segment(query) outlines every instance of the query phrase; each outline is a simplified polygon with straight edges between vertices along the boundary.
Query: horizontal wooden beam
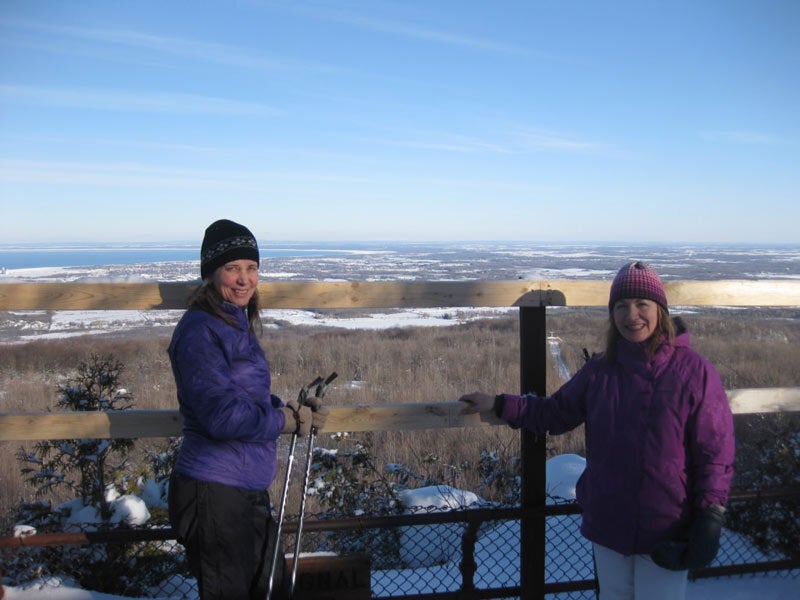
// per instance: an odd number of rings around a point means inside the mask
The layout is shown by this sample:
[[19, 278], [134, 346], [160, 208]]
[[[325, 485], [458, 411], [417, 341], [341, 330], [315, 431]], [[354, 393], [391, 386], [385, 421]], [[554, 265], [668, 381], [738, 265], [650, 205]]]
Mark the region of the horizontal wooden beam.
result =
[[722, 280], [720, 281], [683, 281], [665, 282], [664, 286], [670, 305], [701, 306], [800, 306], [800, 281], [777, 280]]
[[[127, 410], [111, 412], [0, 413], [0, 441], [88, 438], [150, 438], [181, 436], [182, 418], [178, 410]], [[404, 430], [486, 426], [500, 424], [500, 420], [490, 415], [460, 415], [463, 405], [457, 402], [424, 404], [413, 403], [367, 406], [332, 407], [323, 432], [349, 432], [391, 430]]]
[[[152, 438], [173, 437], [181, 435], [182, 418], [177, 410], [128, 410], [112, 412], [0, 413], [0, 441], [90, 438]], [[488, 427], [504, 424], [492, 413], [461, 415], [462, 404], [458, 402], [439, 402], [435, 403], [405, 403], [369, 406], [333, 406], [323, 432], [395, 431], [468, 427]], [[789, 412], [800, 412], [800, 388], [754, 388], [728, 391], [732, 409], [735, 414]]]
[[[488, 307], [543, 306], [603, 306], [607, 304], [610, 281], [559, 280], [535, 281], [413, 282], [263, 282], [258, 285], [264, 308], [319, 308]], [[0, 310], [64, 310], [183, 309], [198, 284], [184, 283], [1, 283], [0, 288]], [[677, 281], [664, 283], [668, 298], [671, 305], [707, 306], [712, 305], [739, 306], [800, 306], [800, 281], [748, 280], [725, 280], [721, 281]]]
[[3, 283], [0, 286], [0, 310], [77, 310], [174, 309], [185, 308], [188, 299], [196, 288], [196, 284], [163, 283]]

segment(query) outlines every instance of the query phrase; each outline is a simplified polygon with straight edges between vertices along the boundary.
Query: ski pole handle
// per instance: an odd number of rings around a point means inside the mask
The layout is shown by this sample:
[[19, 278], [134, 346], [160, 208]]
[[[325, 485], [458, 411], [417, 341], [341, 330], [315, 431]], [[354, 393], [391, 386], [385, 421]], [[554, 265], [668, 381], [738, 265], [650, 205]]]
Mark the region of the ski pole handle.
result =
[[309, 391], [316, 386], [322, 385], [324, 381], [321, 376], [317, 376], [312, 382], [308, 384], [303, 386], [300, 391], [298, 397], [298, 403], [302, 405], [306, 404], [308, 399]]
[[334, 370], [324, 381], [322, 381], [318, 384], [315, 392], [315, 396], [319, 398], [323, 398], [326, 391], [327, 386], [334, 380], [339, 376]]

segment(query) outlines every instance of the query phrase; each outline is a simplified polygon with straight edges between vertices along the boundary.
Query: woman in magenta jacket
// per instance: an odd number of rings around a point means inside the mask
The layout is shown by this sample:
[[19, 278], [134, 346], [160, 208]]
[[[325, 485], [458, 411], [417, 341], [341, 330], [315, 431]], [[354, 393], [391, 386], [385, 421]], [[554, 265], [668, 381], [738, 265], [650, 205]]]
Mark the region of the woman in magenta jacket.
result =
[[716, 555], [733, 472], [734, 448], [733, 419], [721, 380], [712, 364], [691, 348], [689, 334], [669, 316], [667, 298], [657, 272], [639, 261], [624, 265], [612, 283], [609, 301], [610, 326], [605, 353], [592, 357], [575, 376], [550, 397], [503, 394], [496, 396], [478, 392], [462, 396], [465, 414], [493, 410], [512, 427], [556, 435], [586, 423], [586, 466], [575, 491], [583, 512], [582, 533], [593, 545], [601, 598], [675, 599], [684, 597], [688, 570], [707, 566]]

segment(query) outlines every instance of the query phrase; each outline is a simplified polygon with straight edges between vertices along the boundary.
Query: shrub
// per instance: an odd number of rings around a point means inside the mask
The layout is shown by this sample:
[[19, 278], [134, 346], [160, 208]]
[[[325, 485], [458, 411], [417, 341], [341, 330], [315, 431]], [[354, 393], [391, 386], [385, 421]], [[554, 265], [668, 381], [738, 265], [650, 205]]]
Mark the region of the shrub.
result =
[[[350, 448], [343, 447], [348, 435], [341, 434], [332, 436], [333, 442], [342, 445], [341, 450], [316, 448], [314, 454], [315, 458], [308, 493], [316, 498], [323, 510], [320, 517], [330, 519], [363, 516], [383, 516], [399, 514], [398, 491], [406, 486], [415, 476], [410, 470], [400, 465], [389, 465], [384, 471], [377, 468], [372, 450], [372, 436], [368, 434], [359, 437]], [[334, 532], [327, 537], [328, 548], [342, 554], [370, 554], [375, 568], [392, 568], [400, 565], [398, 553], [399, 540], [396, 528]]]
[[[126, 525], [128, 503], [119, 500], [144, 504], [138, 497], [120, 497], [117, 489], [141, 493], [147, 476], [153, 475], [161, 478], [155, 485], [162, 500], [168, 471], [174, 456], [174, 443], [162, 452], [150, 452], [151, 467], [142, 471], [135, 477], [131, 476], [130, 452], [133, 448], [133, 439], [68, 439], [44, 441], [36, 444], [32, 451], [19, 450], [17, 457], [22, 464], [21, 471], [28, 484], [34, 487], [38, 498], [58, 488], [65, 488], [78, 497], [55, 508], [47, 501], [21, 502], [15, 516], [17, 522], [37, 529], [50, 530], [107, 528], [113, 523]], [[6, 568], [6, 575], [20, 581], [31, 581], [45, 574], [61, 573], [73, 579], [84, 588], [113, 593], [143, 593], [156, 582], [153, 578], [174, 568], [175, 560], [152, 544], [141, 548], [131, 544], [105, 544], [86, 547], [32, 548], [20, 552]], [[74, 411], [104, 411], [127, 410], [133, 406], [133, 396], [120, 386], [124, 365], [112, 355], [102, 357], [92, 353], [87, 361], [80, 363], [74, 376], [58, 387], [58, 407]], [[148, 569], [141, 568], [143, 559], [148, 562]], [[166, 514], [161, 514], [159, 521], [166, 522]], [[151, 516], [145, 507], [146, 521]]]
[[[16, 456], [23, 465], [21, 471], [28, 483], [36, 489], [37, 496], [42, 496], [55, 487], [64, 486], [81, 498], [85, 506], [97, 506], [102, 519], [106, 523], [110, 517], [109, 502], [106, 497], [106, 489], [117, 481], [128, 468], [127, 452], [133, 447], [133, 441], [128, 439], [70, 439], [66, 440], [47, 440], [37, 443], [31, 453], [20, 449]], [[78, 366], [77, 374], [65, 384], [58, 386], [59, 397], [57, 407], [72, 411], [105, 411], [126, 410], [133, 405], [133, 396], [120, 386], [120, 377], [124, 369], [123, 365], [112, 356], [100, 357], [92, 353], [89, 359]]]

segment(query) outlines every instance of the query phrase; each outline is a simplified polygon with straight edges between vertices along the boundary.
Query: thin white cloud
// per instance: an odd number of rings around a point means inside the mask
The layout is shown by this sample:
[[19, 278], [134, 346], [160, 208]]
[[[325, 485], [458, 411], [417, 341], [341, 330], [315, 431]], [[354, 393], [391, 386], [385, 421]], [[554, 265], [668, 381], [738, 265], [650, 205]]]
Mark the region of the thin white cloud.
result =
[[746, 144], [767, 145], [778, 143], [779, 139], [771, 135], [755, 131], [735, 130], [724, 131], [716, 130], [707, 131], [701, 132], [701, 136], [705, 139]]
[[414, 139], [379, 139], [375, 138], [366, 140], [367, 142], [387, 146], [459, 153], [473, 153], [512, 154], [512, 150], [501, 145], [478, 139], [458, 136], [442, 135], [424, 139], [420, 138]]
[[133, 163], [89, 163], [58, 161], [29, 161], [28, 160], [0, 160], [0, 181], [8, 183], [32, 183], [53, 185], [132, 186], [183, 187], [224, 186], [227, 182], [211, 175], [207, 172], [197, 170], [160, 168]]
[[490, 41], [470, 36], [425, 28], [414, 24], [388, 21], [371, 18], [350, 16], [350, 17], [339, 16], [336, 20], [370, 30], [454, 46], [466, 47], [499, 53], [518, 54], [528, 54], [525, 50], [511, 46]]
[[120, 92], [105, 90], [43, 87], [9, 84], [0, 86], [0, 94], [5, 102], [12, 101], [29, 102], [58, 107], [97, 110], [143, 112], [147, 113], [206, 114], [237, 116], [274, 116], [283, 113], [279, 109], [266, 105], [222, 98], [187, 94], [180, 94], [137, 92]]
[[517, 144], [519, 148], [530, 150], [555, 150], [573, 152], [595, 152], [607, 149], [607, 145], [596, 142], [580, 139], [559, 132], [537, 129], [517, 129], [507, 132], [510, 137], [517, 140]]
[[430, 28], [406, 21], [382, 19], [358, 15], [318, 5], [314, 8], [310, 9], [306, 7], [293, 7], [307, 16], [371, 31], [446, 45], [469, 48], [497, 53], [521, 55], [527, 55], [531, 53], [525, 49], [473, 36]]
[[165, 167], [133, 162], [100, 163], [96, 162], [44, 161], [7, 159], [0, 158], [0, 183], [28, 183], [54, 185], [177, 188], [203, 189], [250, 190], [260, 191], [285, 186], [291, 189], [310, 182], [319, 182], [329, 184], [362, 184], [370, 181], [362, 177], [344, 175], [339, 173], [293, 172], [236, 171]]
[[[17, 19], [1, 19], [0, 27], [58, 35], [69, 38], [143, 51], [149, 51], [159, 57], [170, 55], [192, 60], [258, 70], [330, 70], [330, 68], [295, 61], [266, 59], [243, 48], [223, 44], [203, 42], [189, 39], [154, 35], [130, 30], [112, 29], [95, 29], [73, 26], [55, 25], [33, 21]], [[137, 55], [136, 62], [143, 62], [143, 58]], [[66, 50], [61, 46], [60, 51]]]
[[553, 151], [577, 153], [604, 153], [610, 149], [606, 144], [580, 139], [553, 131], [516, 129], [503, 132], [489, 139], [438, 132], [405, 132], [401, 134], [391, 133], [382, 139], [366, 140], [375, 143], [392, 146], [463, 153], [481, 153], [519, 155], [545, 151]]

